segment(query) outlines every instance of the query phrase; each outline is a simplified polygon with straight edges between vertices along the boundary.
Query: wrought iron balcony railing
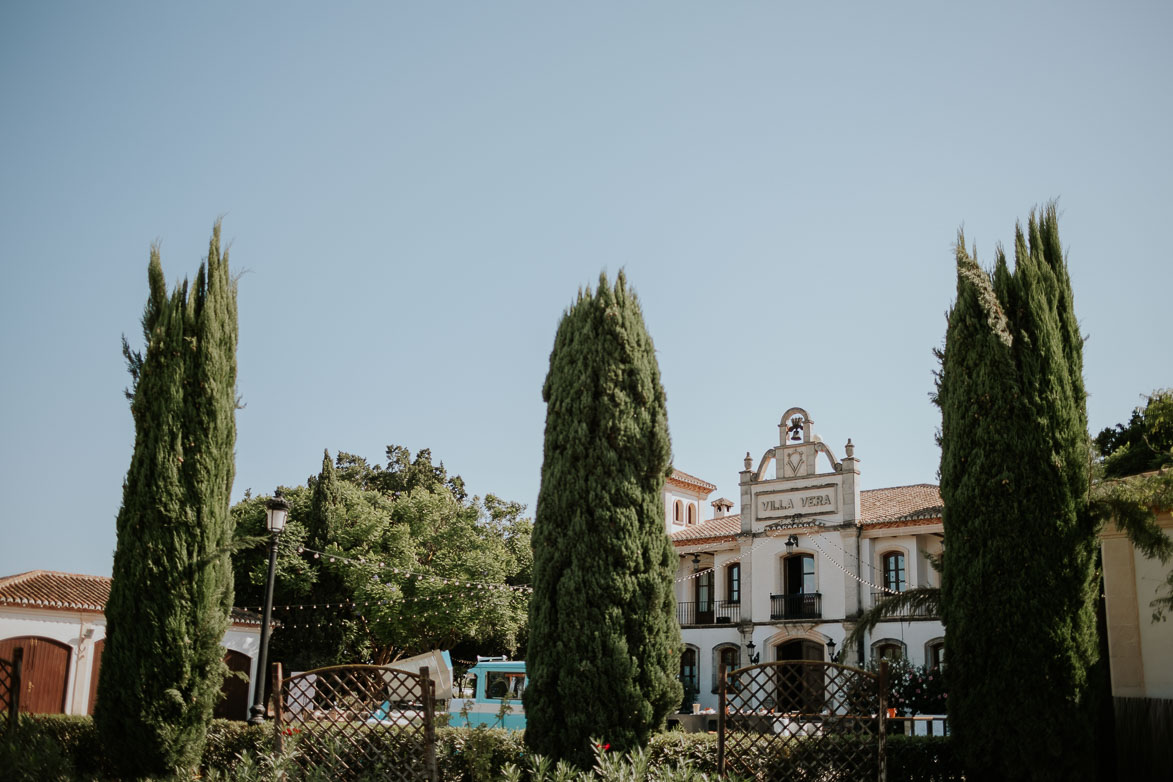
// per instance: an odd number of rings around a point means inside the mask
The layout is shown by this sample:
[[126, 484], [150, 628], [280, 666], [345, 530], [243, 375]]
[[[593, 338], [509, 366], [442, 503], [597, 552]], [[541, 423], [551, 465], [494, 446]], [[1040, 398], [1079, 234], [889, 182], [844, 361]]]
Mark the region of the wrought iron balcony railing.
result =
[[771, 595], [771, 620], [810, 619], [821, 618], [821, 593], [810, 593], [783, 595]]
[[740, 603], [736, 602], [718, 600], [705, 603], [691, 602], [679, 602], [677, 611], [678, 621], [681, 626], [703, 625], [723, 623], [738, 623], [740, 619]]
[[[896, 613], [889, 615], [895, 619], [935, 619], [939, 618], [939, 611], [935, 610], [931, 607], [922, 607], [918, 606], [910, 607], [906, 606]], [[890, 593], [877, 591], [872, 591], [872, 605], [874, 606], [881, 600], [886, 597], [890, 596]]]

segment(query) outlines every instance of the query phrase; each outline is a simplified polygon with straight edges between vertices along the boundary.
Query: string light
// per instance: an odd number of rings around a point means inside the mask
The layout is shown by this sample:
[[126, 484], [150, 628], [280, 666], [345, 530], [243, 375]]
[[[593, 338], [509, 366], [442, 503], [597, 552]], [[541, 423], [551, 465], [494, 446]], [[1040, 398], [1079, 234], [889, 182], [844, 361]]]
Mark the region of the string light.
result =
[[470, 588], [496, 589], [501, 590], [508, 589], [517, 591], [528, 590], [533, 591], [529, 585], [510, 585], [493, 582], [485, 582], [443, 577], [432, 574], [415, 572], [383, 562], [367, 561], [363, 558], [352, 558], [299, 546], [298, 553], [311, 553], [316, 560], [326, 555], [331, 563], [342, 562], [373, 567], [380, 569], [389, 570], [396, 575], [448, 585], [464, 586]]
[[[823, 534], [811, 534], [809, 536], [821, 553], [836, 567], [849, 576], [862, 584], [866, 585], [877, 591], [889, 594], [899, 594], [898, 591], [873, 583], [856, 575], [833, 558], [820, 546], [819, 539]], [[739, 561], [763, 545], [779, 538], [781, 535], [772, 535], [767, 531], [760, 541], [752, 545], [748, 550], [744, 551], [736, 556], [722, 561], [723, 566]], [[694, 579], [713, 571], [713, 567], [690, 574], [676, 578], [673, 583], [680, 583]], [[848, 553], [836, 544], [844, 554]], [[863, 560], [856, 558], [862, 565]]]
[[896, 590], [893, 590], [887, 587], [875, 584], [867, 580], [860, 577], [853, 573], [830, 556], [821, 546], [818, 541], [817, 536], [811, 536], [816, 547], [826, 558], [829, 561], [839, 569], [850, 577], [862, 584], [870, 587], [874, 590], [893, 595], [900, 593]]

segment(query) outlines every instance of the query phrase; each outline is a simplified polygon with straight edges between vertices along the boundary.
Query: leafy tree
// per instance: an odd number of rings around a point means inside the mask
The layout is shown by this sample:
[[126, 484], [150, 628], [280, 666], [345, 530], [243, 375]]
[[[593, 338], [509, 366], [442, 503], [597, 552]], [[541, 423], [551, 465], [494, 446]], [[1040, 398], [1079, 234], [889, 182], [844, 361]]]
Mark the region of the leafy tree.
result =
[[[1153, 392], [1144, 407], [1134, 410], [1128, 423], [1102, 430], [1095, 440], [1102, 457], [1100, 465], [1106, 478], [1095, 484], [1093, 508], [1101, 521], [1113, 523], [1125, 532], [1134, 546], [1146, 556], [1167, 565], [1173, 558], [1173, 541], [1157, 523], [1154, 510], [1173, 510], [1173, 417], [1173, 391], [1166, 389]], [[1163, 620], [1167, 612], [1173, 609], [1173, 569], [1167, 575], [1162, 591], [1150, 604], [1154, 621]]]
[[672, 591], [673, 554], [663, 529], [661, 490], [669, 468], [670, 449], [665, 400], [653, 347], [636, 298], [621, 272], [612, 287], [603, 275], [595, 292], [581, 290], [577, 302], [564, 313], [558, 328], [542, 395], [547, 404], [544, 462], [533, 537], [534, 596], [531, 602], [527, 667], [530, 679], [524, 697], [527, 715], [526, 742], [535, 752], [584, 765], [590, 761], [590, 738], [602, 737], [621, 751], [643, 745], [683, 695], [677, 676], [681, 644]]
[[1109, 478], [1119, 478], [1156, 470], [1173, 463], [1173, 389], [1161, 389], [1148, 396], [1146, 406], [1135, 408], [1128, 423], [1103, 429], [1094, 440], [1103, 460], [1104, 475]]
[[1014, 270], [1010, 270], [1000, 247], [992, 275], [982, 271], [959, 236], [956, 252], [958, 275], [957, 299], [950, 313], [936, 397], [942, 412], [941, 492], [944, 502], [945, 549], [941, 607], [949, 644], [948, 688], [951, 725], [972, 779], [1082, 779], [1094, 772], [1089, 673], [1097, 658], [1093, 579], [1097, 527], [1088, 509], [1089, 457], [1082, 365], [1082, 344], [1053, 204], [1016, 231]]
[[118, 515], [112, 589], [106, 609], [107, 633], [95, 717], [109, 756], [130, 776], [189, 768], [198, 761], [225, 671], [220, 643], [228, 625], [234, 590], [229, 552], [234, 528], [228, 507], [234, 474], [236, 346], [237, 340], [236, 285], [228, 271], [228, 254], [220, 252], [220, 223], [213, 228], [206, 265], [201, 265], [193, 286], [184, 281], [168, 297], [157, 245], [152, 247], [148, 269], [150, 295], [142, 318], [145, 355], [123, 345], [133, 383], [128, 393], [135, 425], [135, 445]]
[[[525, 507], [487, 495], [484, 501], [465, 498], [462, 480], [431, 464], [431, 453], [423, 449], [410, 461], [405, 448], [388, 447], [388, 467], [372, 466], [354, 454], [340, 453], [333, 463], [326, 453], [320, 471], [306, 486], [283, 489], [291, 507], [288, 525], [280, 540], [274, 604], [305, 607], [274, 611], [282, 625], [272, 635], [273, 657], [292, 671], [356, 661], [384, 663], [433, 648], [464, 650], [464, 654], [513, 652], [523, 634], [527, 593], [506, 587], [528, 583], [530, 522], [521, 517]], [[235, 559], [239, 592], [252, 604], [261, 605], [267, 570], [265, 552], [256, 547], [241, 551]], [[249, 498], [234, 507], [240, 536], [260, 535], [264, 527], [264, 498]]]

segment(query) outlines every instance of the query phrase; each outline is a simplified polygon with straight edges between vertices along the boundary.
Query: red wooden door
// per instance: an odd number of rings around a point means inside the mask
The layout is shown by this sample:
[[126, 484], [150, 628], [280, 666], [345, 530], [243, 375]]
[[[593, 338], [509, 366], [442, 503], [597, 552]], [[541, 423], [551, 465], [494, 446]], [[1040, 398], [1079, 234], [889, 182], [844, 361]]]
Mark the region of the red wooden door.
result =
[[[251, 658], [244, 654], [236, 651], [228, 651], [223, 659], [232, 673], [225, 678], [221, 693], [222, 698], [214, 709], [214, 717], [235, 720], [246, 720], [248, 716], [250, 683], [248, 677], [251, 665]], [[233, 674], [242, 673], [244, 678]]]
[[20, 701], [20, 711], [27, 713], [65, 713], [66, 683], [72, 647], [47, 638], [25, 636], [0, 640], [0, 659], [12, 660], [14, 649], [24, 648]]

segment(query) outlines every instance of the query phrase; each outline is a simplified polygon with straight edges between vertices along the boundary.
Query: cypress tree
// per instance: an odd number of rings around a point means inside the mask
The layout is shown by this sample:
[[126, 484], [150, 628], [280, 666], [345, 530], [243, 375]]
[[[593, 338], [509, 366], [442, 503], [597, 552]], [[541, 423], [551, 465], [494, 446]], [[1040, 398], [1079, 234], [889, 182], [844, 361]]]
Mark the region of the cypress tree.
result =
[[673, 553], [663, 525], [662, 486], [669, 469], [670, 449], [665, 400], [651, 338], [646, 330], [637, 298], [621, 271], [613, 287], [602, 274], [596, 291], [581, 291], [575, 304], [565, 311], [557, 331], [542, 394], [547, 407], [542, 474], [533, 535], [533, 594], [529, 610], [528, 685], [524, 695], [527, 718], [526, 743], [536, 752], [585, 766], [591, 757], [590, 740], [596, 737], [620, 751], [643, 745], [683, 697], [677, 678], [681, 644], [672, 589]]
[[228, 273], [228, 256], [220, 252], [220, 221], [213, 228], [206, 264], [201, 264], [193, 286], [184, 281], [168, 297], [157, 245], [151, 249], [148, 273], [150, 293], [142, 320], [146, 354], [124, 347], [133, 381], [129, 396], [137, 435], [118, 517], [111, 594], [106, 608], [107, 632], [95, 716], [108, 755], [126, 776], [157, 774], [193, 767], [199, 758], [225, 671], [221, 641], [228, 625], [233, 596], [230, 550], [233, 529], [228, 507], [234, 474], [236, 345], [237, 341], [236, 284]]
[[1095, 773], [1090, 674], [1097, 657], [1093, 591], [1095, 525], [1088, 511], [1089, 459], [1081, 339], [1053, 204], [1017, 228], [1013, 271], [1000, 247], [992, 274], [982, 270], [960, 237], [956, 248], [957, 300], [950, 312], [936, 399], [942, 411], [941, 491], [944, 503], [945, 550], [942, 589], [942, 613], [947, 632], [950, 723], [955, 742], [963, 751], [969, 779], [1084, 779]]

